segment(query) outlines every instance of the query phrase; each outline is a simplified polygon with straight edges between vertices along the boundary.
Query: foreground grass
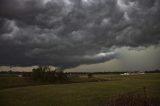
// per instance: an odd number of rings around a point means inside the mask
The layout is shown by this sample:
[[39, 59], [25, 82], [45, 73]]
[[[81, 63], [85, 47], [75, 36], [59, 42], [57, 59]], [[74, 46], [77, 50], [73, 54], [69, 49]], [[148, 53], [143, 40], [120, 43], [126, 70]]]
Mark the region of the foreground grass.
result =
[[147, 93], [150, 96], [159, 100], [160, 100], [160, 74], [148, 74], [144, 75], [125, 76], [115, 75], [98, 75], [94, 77], [100, 78], [104, 78], [108, 80], [109, 81], [101, 82], [97, 82], [77, 83], [67, 84], [47, 85], [34, 86], [26, 87], [19, 87], [10, 89], [6, 89], [0, 90], [0, 106], [99, 106], [104, 105], [105, 102], [109, 99], [115, 96], [120, 94], [124, 94], [130, 92], [143, 92], [143, 87], [146, 87]]
[[[32, 78], [28, 77], [0, 77], [0, 91], [1, 89], [14, 88], [18, 87], [33, 86], [42, 85], [57, 84], [64, 84], [79, 83], [93, 82], [108, 81], [108, 79], [101, 77], [97, 77], [97, 76], [92, 78], [88, 78], [86, 74], [85, 76], [75, 77], [68, 78], [70, 79], [66, 81], [60, 81], [50, 82], [34, 81], [33, 82]], [[112, 80], [114, 80], [113, 78]]]
[[16, 87], [20, 87], [34, 85], [39, 85], [40, 83], [35, 82], [30, 79], [30, 78], [16, 77], [0, 77], [0, 89], [12, 88]]

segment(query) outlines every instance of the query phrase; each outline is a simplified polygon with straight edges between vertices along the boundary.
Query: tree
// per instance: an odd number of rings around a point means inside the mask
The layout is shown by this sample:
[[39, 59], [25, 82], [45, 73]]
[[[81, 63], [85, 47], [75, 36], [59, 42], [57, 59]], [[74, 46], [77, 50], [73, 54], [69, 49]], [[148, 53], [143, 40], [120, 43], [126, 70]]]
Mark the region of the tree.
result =
[[38, 80], [43, 81], [46, 79], [46, 72], [52, 71], [50, 70], [52, 69], [48, 66], [38, 66], [38, 68], [36, 68], [32, 69], [32, 74], [33, 72], [32, 76], [34, 80]]
[[64, 81], [68, 80], [68, 78], [67, 74], [64, 73], [62, 69], [63, 68], [56, 68], [55, 70], [51, 70], [51, 67], [49, 66], [38, 66], [38, 68], [32, 70], [32, 76], [34, 80], [39, 81], [51, 82], [60, 81]]

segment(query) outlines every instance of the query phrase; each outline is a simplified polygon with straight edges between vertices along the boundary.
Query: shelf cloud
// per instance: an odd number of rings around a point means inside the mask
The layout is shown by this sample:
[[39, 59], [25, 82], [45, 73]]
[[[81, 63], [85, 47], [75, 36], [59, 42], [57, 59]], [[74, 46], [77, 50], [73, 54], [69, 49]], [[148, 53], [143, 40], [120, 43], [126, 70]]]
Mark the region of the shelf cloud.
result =
[[70, 68], [78, 66], [82, 64], [91, 64], [104, 62], [118, 57], [118, 53], [116, 51], [117, 48], [126, 47], [135, 48], [142, 47], [146, 47], [159, 45], [160, 41], [160, 0], [11, 0], [1, 0], [0, 3], [0, 65], [30, 66], [37, 65], [53, 65], [59, 67], [66, 68]]

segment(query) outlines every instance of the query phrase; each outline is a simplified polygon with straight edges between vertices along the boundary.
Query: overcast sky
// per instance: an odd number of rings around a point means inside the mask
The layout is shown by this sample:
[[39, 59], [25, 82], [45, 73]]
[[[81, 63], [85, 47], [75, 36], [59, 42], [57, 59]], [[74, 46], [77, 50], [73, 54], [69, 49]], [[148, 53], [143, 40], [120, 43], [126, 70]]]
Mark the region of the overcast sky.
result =
[[22, 70], [22, 66], [28, 68], [23, 68], [23, 70], [31, 70], [31, 66], [40, 65], [51, 65], [73, 71], [110, 71], [133, 70], [150, 70], [160, 68], [160, 0], [0, 0], [0, 70], [7, 70], [9, 66], [19, 66], [14, 69], [17, 70]]

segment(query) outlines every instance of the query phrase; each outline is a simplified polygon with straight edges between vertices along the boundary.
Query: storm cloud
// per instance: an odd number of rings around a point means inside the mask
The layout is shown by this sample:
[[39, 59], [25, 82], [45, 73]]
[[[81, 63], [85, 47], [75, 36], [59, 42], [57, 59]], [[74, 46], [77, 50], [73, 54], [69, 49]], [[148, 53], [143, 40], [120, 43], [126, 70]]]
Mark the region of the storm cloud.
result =
[[117, 48], [126, 47], [135, 48], [142, 47], [146, 47], [160, 44], [160, 0], [11, 0], [1, 0], [0, 3], [0, 65], [17, 65], [21, 66], [44, 65], [52, 65], [64, 68], [68, 68], [75, 67], [82, 64], [91, 64], [104, 62], [118, 57], [118, 53], [116, 51]]

